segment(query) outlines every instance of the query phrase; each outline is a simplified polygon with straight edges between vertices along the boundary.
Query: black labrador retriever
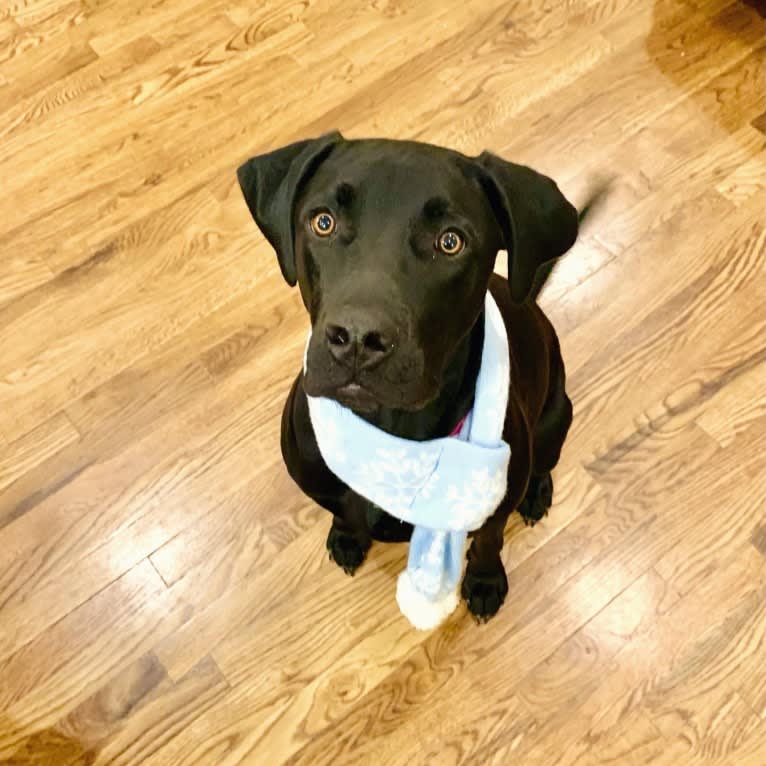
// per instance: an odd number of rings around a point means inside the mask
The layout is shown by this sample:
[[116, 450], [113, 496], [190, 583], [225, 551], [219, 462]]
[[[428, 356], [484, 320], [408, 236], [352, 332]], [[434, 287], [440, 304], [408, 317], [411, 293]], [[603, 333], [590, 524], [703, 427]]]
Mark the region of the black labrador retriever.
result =
[[[251, 214], [277, 254], [284, 279], [293, 287], [297, 282], [313, 328], [304, 371], [295, 380], [285, 406], [282, 423], [282, 451], [288, 471], [303, 492], [334, 514], [326, 545], [332, 559], [350, 575], [361, 565], [373, 540], [400, 541], [409, 539], [412, 529], [355, 493], [328, 469], [319, 452], [308, 411], [307, 395], [334, 398], [374, 425], [408, 440], [424, 440], [448, 436], [471, 408], [482, 349], [484, 296], [490, 289], [507, 325], [511, 363], [511, 387], [503, 434], [512, 451], [506, 496], [493, 515], [473, 534], [461, 591], [470, 611], [482, 621], [496, 614], [507, 593], [507, 579], [500, 556], [506, 520], [516, 508], [529, 524], [541, 519], [552, 503], [552, 475], [572, 419], [572, 407], [565, 391], [565, 373], [556, 332], [535, 301], [553, 261], [576, 242], [579, 214], [549, 178], [485, 152], [475, 159], [450, 150], [420, 143], [388, 140], [345, 140], [338, 132], [299, 142], [249, 160], [238, 169], [238, 178]], [[509, 254], [509, 281], [492, 273], [497, 253], [504, 248]]]

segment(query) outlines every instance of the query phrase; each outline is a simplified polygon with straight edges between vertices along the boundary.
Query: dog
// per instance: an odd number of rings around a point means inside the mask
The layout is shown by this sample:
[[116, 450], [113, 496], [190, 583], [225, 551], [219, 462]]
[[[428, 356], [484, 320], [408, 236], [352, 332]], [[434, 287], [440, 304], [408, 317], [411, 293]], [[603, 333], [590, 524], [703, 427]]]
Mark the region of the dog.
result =
[[[362, 564], [373, 541], [407, 541], [414, 529], [357, 494], [329, 470], [320, 453], [310, 417], [307, 396], [332, 398], [375, 426], [404, 439], [422, 441], [449, 436], [471, 409], [482, 349], [484, 299], [489, 290], [501, 312], [508, 334], [511, 380], [502, 438], [511, 446], [506, 495], [492, 515], [471, 535], [461, 593], [470, 612], [481, 622], [495, 616], [507, 595], [508, 582], [501, 558], [504, 528], [514, 509], [531, 525], [542, 518], [552, 504], [554, 470], [572, 420], [572, 405], [565, 389], [565, 369], [556, 332], [535, 301], [554, 263], [574, 244], [582, 217], [550, 178], [486, 152], [476, 157], [424, 143], [378, 139], [348, 140], [336, 131], [250, 158], [236, 170], [251, 216], [276, 253], [287, 285], [298, 286], [313, 328], [303, 368], [292, 385], [282, 416], [281, 447], [287, 471], [303, 492], [333, 514], [326, 545], [331, 559], [350, 575]], [[508, 251], [508, 281], [493, 273], [497, 255], [502, 250]]]

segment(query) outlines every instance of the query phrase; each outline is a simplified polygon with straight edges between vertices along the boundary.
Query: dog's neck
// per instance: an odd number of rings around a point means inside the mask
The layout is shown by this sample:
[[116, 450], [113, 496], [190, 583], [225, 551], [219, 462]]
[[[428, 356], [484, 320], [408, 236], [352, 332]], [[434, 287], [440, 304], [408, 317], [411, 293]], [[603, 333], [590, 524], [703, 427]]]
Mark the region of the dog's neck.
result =
[[410, 411], [382, 408], [373, 413], [356, 413], [373, 425], [391, 434], [406, 439], [420, 441], [448, 436], [469, 411], [473, 403], [476, 381], [481, 363], [484, 332], [484, 312], [459, 345], [448, 366], [439, 392], [435, 398], [421, 410]]

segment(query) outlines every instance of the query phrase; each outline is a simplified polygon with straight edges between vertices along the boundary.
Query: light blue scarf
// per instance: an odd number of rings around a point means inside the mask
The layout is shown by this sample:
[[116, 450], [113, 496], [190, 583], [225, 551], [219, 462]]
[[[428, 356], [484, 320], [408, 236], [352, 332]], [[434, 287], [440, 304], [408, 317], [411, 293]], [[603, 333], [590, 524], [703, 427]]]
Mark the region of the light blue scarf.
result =
[[487, 293], [485, 304], [485, 329], [481, 365], [476, 384], [474, 405], [457, 436], [421, 442], [401, 439], [373, 426], [332, 399], [308, 397], [310, 416], [320, 451], [328, 467], [353, 490], [398, 519], [414, 524], [407, 566], [397, 582], [397, 600], [402, 612], [417, 629], [430, 629], [441, 623], [456, 607], [467, 533], [480, 527], [497, 508], [506, 492], [510, 447], [502, 439], [509, 387], [510, 366], [506, 328], [494, 299]]

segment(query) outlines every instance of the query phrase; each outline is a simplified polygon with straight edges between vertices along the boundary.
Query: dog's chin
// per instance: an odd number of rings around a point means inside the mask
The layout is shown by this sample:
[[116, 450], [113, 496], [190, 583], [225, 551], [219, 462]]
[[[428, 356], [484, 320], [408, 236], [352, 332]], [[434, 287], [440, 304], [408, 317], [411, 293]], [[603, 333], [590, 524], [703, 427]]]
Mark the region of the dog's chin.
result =
[[377, 412], [382, 406], [381, 402], [368, 390], [356, 383], [350, 383], [335, 390], [331, 396], [334, 399], [344, 406], [354, 411], [369, 414]]
[[305, 393], [311, 398], [326, 398], [336, 401], [342, 405], [357, 411], [368, 413], [378, 410], [382, 405], [379, 399], [368, 389], [355, 382], [339, 383], [332, 381], [323, 380], [318, 376], [309, 372], [304, 375], [303, 386]]

